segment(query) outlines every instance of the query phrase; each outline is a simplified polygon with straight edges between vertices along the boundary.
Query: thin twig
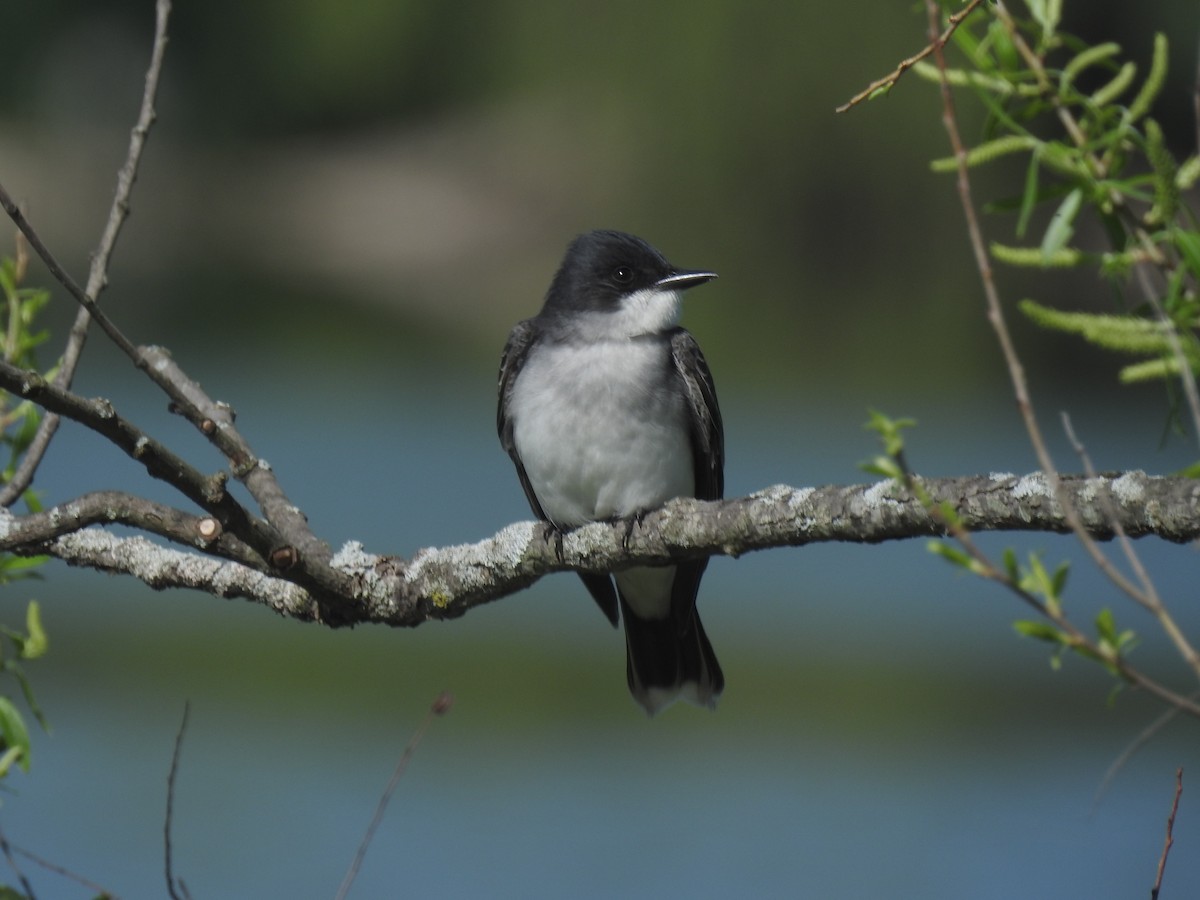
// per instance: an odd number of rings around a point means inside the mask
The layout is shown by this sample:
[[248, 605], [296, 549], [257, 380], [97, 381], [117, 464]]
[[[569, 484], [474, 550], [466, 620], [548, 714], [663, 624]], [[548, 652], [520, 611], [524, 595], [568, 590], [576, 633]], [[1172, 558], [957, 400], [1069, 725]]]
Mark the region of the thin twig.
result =
[[66, 868], [45, 859], [23, 848], [13, 845], [12, 849], [15, 854], [22, 856], [39, 866], [49, 871], [73, 881], [93, 892], [97, 897], [106, 900], [118, 900], [117, 895], [98, 884]]
[[[970, 242], [984, 291], [987, 317], [995, 333], [1007, 365], [1018, 408], [1042, 469], [1052, 485], [1058, 482], [1058, 471], [1043, 439], [1030, 396], [1024, 369], [1017, 353], [1008, 329], [990, 261], [975, 210], [966, 160], [966, 150], [959, 132], [953, 96], [946, 76], [946, 61], [940, 47], [935, 48], [936, 63], [943, 75], [941, 86], [943, 105], [942, 119], [958, 164], [957, 185]], [[926, 0], [931, 34], [936, 35], [940, 9], [934, 0]]]
[[176, 738], [168, 777], [166, 810], [164, 826], [165, 874], [169, 895], [175, 900], [190, 900], [190, 895], [182, 879], [176, 879], [173, 874], [171, 829], [172, 825], [175, 785], [182, 745], [188, 722], [190, 710], [190, 702], [185, 701], [183, 717]]
[[[1183, 710], [1176, 708], [1168, 708], [1159, 715], [1134, 738], [1116, 758], [1106, 771], [1094, 796], [1092, 808], [1093, 813], [1106, 794], [1114, 779], [1129, 761]], [[1195, 701], [1200, 700], [1200, 692], [1192, 694], [1189, 699]]]
[[[97, 298], [106, 285], [108, 265], [120, 231], [130, 211], [130, 197], [137, 174], [143, 148], [156, 115], [154, 106], [167, 42], [167, 25], [171, 8], [170, 0], [157, 0], [155, 36], [138, 119], [132, 131], [126, 161], [118, 173], [117, 188], [100, 242], [92, 259], [86, 290], [89, 297]], [[30, 485], [60, 422], [57, 414], [49, 413], [43, 419], [16, 472], [0, 493], [0, 506], [8, 507], [15, 503]], [[59, 387], [70, 387], [86, 338], [91, 316], [87, 306], [79, 309], [69, 334], [55, 382]]]
[[406, 769], [413, 754], [435, 717], [443, 714], [449, 710], [453, 703], [453, 695], [444, 690], [435, 700], [405, 748], [395, 768], [391, 778], [379, 800], [373, 817], [336, 895], [336, 900], [344, 900], [352, 885], [376, 830], [382, 819], [389, 801]]
[[36, 374], [0, 362], [0, 387], [82, 424], [108, 440], [145, 468], [150, 476], [164, 481], [219, 520], [222, 526], [253, 548], [265, 560], [281, 540], [275, 530], [245, 509], [225, 487], [224, 475], [206, 476], [168, 448], [120, 416], [107, 401], [85, 399], [71, 392], [56, 387]]
[[[1149, 574], [1117, 517], [1110, 494], [1100, 489], [1098, 496], [1102, 510], [1130, 566], [1141, 585], [1140, 589], [1125, 578], [1102, 552], [1094, 559], [1104, 575], [1135, 602], [1154, 615], [1163, 631], [1173, 643], [1177, 651], [1193, 671], [1200, 677], [1200, 656], [1163, 602]], [[1080, 459], [1089, 478], [1096, 478], [1096, 473], [1086, 449], [1075, 435], [1069, 415], [1063, 411], [1061, 415], [1066, 435]]]
[[[236, 478], [247, 486], [277, 538], [267, 547], [253, 535], [223, 521], [224, 525], [256, 549], [278, 569], [309, 590], [323, 606], [329, 623], [337, 624], [338, 610], [326, 602], [330, 597], [345, 596], [350, 586], [328, 564], [333, 552], [311, 530], [302, 511], [289, 500], [270, 467], [262, 463], [232, 424], [232, 416], [212, 402], [198, 385], [177, 366], [162, 347], [135, 346], [62, 267], [6, 191], [0, 185], [0, 203], [57, 280], [86, 309], [118, 348], [171, 399], [174, 409], [182, 413], [227, 459]], [[35, 373], [22, 372], [0, 362], [0, 372], [7, 388], [46, 407], [46, 399], [71, 397], [68, 392], [57, 391]], [[27, 390], [33, 386], [42, 399], [31, 398]], [[202, 499], [189, 494], [189, 498], [213, 511]], [[241, 521], [254, 525], [252, 516]], [[89, 425], [103, 434], [106, 430]]]
[[1198, 390], [1194, 371], [1183, 349], [1176, 324], [1167, 313], [1145, 269], [1145, 264], [1138, 264], [1134, 269], [1144, 298], [1150, 305], [1157, 319], [1162, 325], [1172, 356], [1179, 368], [1179, 376], [1192, 420], [1194, 439], [1200, 443], [1200, 390]]
[[141, 465], [153, 477], [167, 482], [217, 519], [223, 528], [245, 543], [278, 572], [305, 589], [321, 604], [327, 624], [337, 625], [343, 618], [336, 599], [351, 596], [351, 581], [328, 565], [332, 552], [309, 529], [301, 511], [289, 502], [268, 466], [260, 463], [231, 424], [231, 416], [211, 402], [197, 408], [195, 396], [204, 396], [198, 385], [186, 379], [161, 348], [138, 348], [154, 377], [171, 385], [171, 395], [204, 419], [200, 431], [222, 436], [215, 443], [230, 448], [227, 457], [231, 464], [249, 454], [249, 465], [233, 465], [234, 475], [245, 483], [261, 507], [274, 518], [265, 522], [241, 505], [226, 488], [224, 473], [206, 477], [176, 454], [118, 415], [107, 400], [88, 400], [58, 388], [34, 372], [28, 372], [0, 361], [0, 387], [78, 422], [109, 440]]
[[27, 897], [31, 900], [35, 900], [35, 895], [31, 886], [25, 875], [17, 864], [13, 854], [13, 848], [11, 848], [2, 830], [0, 830], [0, 848], [13, 871], [17, 876]]
[[914, 65], [936, 51], [940, 52], [962, 22], [981, 4], [984, 0], [971, 0], [967, 7], [948, 17], [948, 25], [940, 35], [935, 34], [931, 36], [930, 43], [918, 53], [900, 62], [891, 73], [873, 82], [845, 103], [836, 108], [835, 112], [840, 113], [846, 112], [869, 98], [881, 89], [890, 89]]
[[1176, 784], [1172, 806], [1167, 820], [1165, 840], [1163, 850], [1158, 863], [1156, 878], [1151, 893], [1151, 900], [1157, 900], [1161, 887], [1162, 880], [1168, 855], [1173, 843], [1173, 828], [1182, 791], [1182, 778], [1183, 768], [1179, 767], [1176, 773]]
[[272, 574], [262, 557], [234, 535], [224, 532], [214, 516], [196, 516], [163, 504], [123, 492], [98, 490], [35, 513], [4, 519], [0, 535], [0, 551], [34, 547], [39, 544], [48, 544], [60, 536], [78, 532], [92, 525], [124, 525], [165, 538], [178, 544], [237, 562], [263, 574]]

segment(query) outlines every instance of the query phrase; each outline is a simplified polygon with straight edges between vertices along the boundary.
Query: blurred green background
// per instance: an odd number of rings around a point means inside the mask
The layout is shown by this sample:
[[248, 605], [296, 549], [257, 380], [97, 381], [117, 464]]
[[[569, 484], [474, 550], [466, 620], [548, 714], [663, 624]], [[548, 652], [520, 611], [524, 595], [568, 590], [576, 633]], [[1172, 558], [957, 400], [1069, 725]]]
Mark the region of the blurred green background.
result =
[[[239, 411], [239, 424], [323, 537], [389, 553], [480, 538], [529, 513], [493, 430], [496, 362], [512, 322], [534, 313], [568, 239], [594, 226], [642, 234], [680, 265], [716, 269], [721, 280], [688, 296], [684, 322], [698, 336], [718, 381], [728, 434], [727, 491], [866, 480], [855, 465], [876, 450], [860, 427], [869, 406], [919, 418], [909, 461], [927, 475], [1034, 469], [980, 297], [951, 179], [929, 173], [928, 159], [947, 154], [936, 89], [909, 78], [886, 99], [840, 117], [832, 109], [924, 43], [920, 6], [750, 3], [176, 2], [156, 123], [103, 301], [134, 341], [168, 345], [187, 372]], [[16, 776], [0, 810], [7, 838], [130, 897], [160, 894], [164, 782], [184, 698], [194, 703], [176, 799], [176, 868], [197, 896], [332, 896], [406, 737], [441, 688], [459, 699], [423, 744], [368, 857], [355, 896], [1127, 896], [1151, 885], [1176, 766], [1195, 761], [1195, 725], [1178, 722], [1126, 768], [1093, 815], [1092, 796], [1108, 764], [1158, 711], [1137, 695], [1106, 707], [1107, 680], [1074, 660], [1052, 673], [1043, 648], [1013, 637], [1009, 622], [1025, 613], [996, 589], [961, 577], [912, 544], [827, 546], [713, 561], [700, 600], [730, 685], [717, 715], [677, 708], [648, 723], [625, 693], [622, 648], [575, 579], [560, 576], [447, 625], [332, 632], [281, 620], [258, 608], [51, 567], [45, 584], [8, 586], [0, 613], [15, 623], [31, 593], [42, 599], [53, 648], [30, 672], [55, 731], [36, 737], [33, 773]], [[0, 177], [71, 271], [85, 273], [136, 115], [153, 26], [152, 2], [6, 3], [6, 67], [0, 83]], [[1040, 333], [1011, 321], [1061, 467], [1075, 467], [1056, 419], [1067, 408], [1100, 469], [1174, 470], [1196, 456], [1183, 439], [1162, 440], [1168, 400], [1161, 386], [1117, 391], [1114, 363], [1064, 338]], [[1068, 2], [1065, 28], [1095, 40], [1119, 40], [1144, 69], [1155, 29], [1172, 37], [1171, 82], [1155, 109], [1178, 156], [1194, 152], [1195, 2]], [[131, 368], [97, 337], [76, 381], [209, 470], [221, 465]], [[66, 425], [39, 481], [49, 503], [97, 488], [127, 488], [174, 500], [106, 444]], [[1111, 309], [1115, 290], [1089, 274], [1030, 278], [999, 270], [1002, 293], [1075, 308]], [[1104, 604], [1146, 635], [1137, 660], [1169, 675], [1153, 630], [1079, 560], [1069, 596], [1085, 622]], [[1138, 547], [1195, 632], [1193, 550], [1145, 542]], [[1200, 825], [1185, 793], [1166, 883], [1184, 897], [1200, 887]], [[1043, 549], [1049, 562], [1079, 554], [1062, 538], [987, 536], [987, 548]], [[979, 172], [977, 197], [1012, 192], [1011, 169]], [[1011, 242], [1012, 218], [986, 217], [988, 235]], [[84, 896], [39, 873], [46, 896]], [[981, 118], [963, 102], [967, 139], [980, 134]], [[50, 315], [60, 330], [75, 312], [63, 298]]]

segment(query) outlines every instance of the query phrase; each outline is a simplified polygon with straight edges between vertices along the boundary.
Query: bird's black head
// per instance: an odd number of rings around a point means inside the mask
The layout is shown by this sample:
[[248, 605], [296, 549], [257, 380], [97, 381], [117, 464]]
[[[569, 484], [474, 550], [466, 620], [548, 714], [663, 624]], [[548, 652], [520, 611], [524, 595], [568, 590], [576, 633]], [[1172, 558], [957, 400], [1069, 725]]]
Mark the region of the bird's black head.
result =
[[619, 231], [597, 230], [580, 235], [572, 241], [547, 293], [542, 316], [556, 319], [584, 317], [600, 325], [596, 315], [617, 314], [613, 322], [604, 325], [605, 330], [615, 330], [629, 335], [661, 331], [673, 326], [678, 317], [678, 292], [716, 277], [715, 273], [680, 269], [668, 262], [662, 254], [641, 238]]

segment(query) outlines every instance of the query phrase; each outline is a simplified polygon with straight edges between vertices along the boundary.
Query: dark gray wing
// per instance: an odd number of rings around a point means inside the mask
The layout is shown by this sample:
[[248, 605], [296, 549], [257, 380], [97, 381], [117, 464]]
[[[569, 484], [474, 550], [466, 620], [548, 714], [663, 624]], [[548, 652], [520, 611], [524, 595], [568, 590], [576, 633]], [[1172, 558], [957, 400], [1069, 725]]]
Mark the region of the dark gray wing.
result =
[[[530, 482], [514, 441], [514, 424], [509, 411], [511, 396], [517, 377], [525, 362], [537, 332], [535, 320], [524, 320], [513, 328], [503, 352], [499, 371], [497, 429], [501, 444], [514, 463], [521, 485], [532, 510], [539, 519], [546, 522], [550, 521], [542, 508]], [[582, 573], [577, 573], [603, 613], [615, 628], [619, 623], [618, 599], [610, 576]]]
[[544, 522], [548, 520], [532, 488], [514, 441], [514, 423], [509, 412], [511, 398], [518, 374], [522, 369], [537, 332], [534, 320], [520, 321], [512, 330], [503, 352], [499, 372], [497, 422], [497, 430], [501, 444], [514, 463], [524, 492], [535, 515]]
[[723, 498], [723, 478], [724, 456], [723, 426], [711, 372], [695, 339], [685, 329], [674, 329], [671, 339], [672, 360], [687, 397], [695, 480], [695, 497], [705, 500], [714, 500]]
[[[674, 367], [687, 399], [696, 497], [703, 500], [714, 500], [723, 498], [724, 439], [723, 425], [711, 372], [695, 339], [683, 328], [673, 330], [671, 338], [671, 351]], [[679, 634], [684, 634], [691, 625], [700, 581], [707, 565], [707, 558], [679, 563], [672, 590], [671, 613]]]

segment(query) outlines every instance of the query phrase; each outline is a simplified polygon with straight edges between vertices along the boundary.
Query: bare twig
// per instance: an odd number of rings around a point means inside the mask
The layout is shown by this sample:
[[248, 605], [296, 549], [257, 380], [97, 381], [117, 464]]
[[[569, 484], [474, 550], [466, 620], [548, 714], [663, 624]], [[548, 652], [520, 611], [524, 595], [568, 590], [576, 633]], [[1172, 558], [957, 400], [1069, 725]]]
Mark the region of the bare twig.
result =
[[[183, 459], [118, 415], [107, 401], [85, 399], [54, 386], [36, 374], [0, 362], [0, 387], [87, 426], [143, 465], [151, 476], [167, 482], [217, 519], [221, 526], [249, 546], [276, 571], [288, 573], [288, 578], [306, 589], [318, 602], [326, 605], [326, 622], [336, 624], [339, 613], [330, 599], [349, 595], [350, 584], [327, 564], [331, 551], [309, 531], [302, 512], [288, 502], [269, 468], [250, 453], [248, 463], [234, 468], [234, 475], [255, 488], [261, 503], [292, 530], [285, 535], [271, 522], [265, 522], [248, 512], [225, 488], [225, 475], [205, 476]], [[158, 348], [142, 348], [148, 366], [159, 377], [170, 381], [173, 393], [201, 417], [201, 429], [207, 436], [220, 435], [218, 443], [230, 448], [228, 458], [241, 461], [248, 448], [232, 426], [229, 411], [208, 400], [211, 409], [195, 406], [194, 395], [202, 395], [198, 385], [182, 382], [168, 356]]]
[[[222, 524], [255, 548], [277, 569], [295, 570], [296, 577], [322, 604], [331, 596], [344, 595], [348, 588], [328, 565], [331, 549], [310, 530], [303, 512], [289, 501], [270, 468], [260, 460], [233, 426], [228, 410], [209, 400], [197, 383], [186, 376], [161, 347], [136, 347], [61, 266], [5, 190], [0, 185], [0, 203], [59, 282], [88, 311], [117, 347], [169, 397], [176, 411], [180, 412], [228, 458], [234, 476], [244, 483], [266, 517], [274, 533], [268, 547], [254, 535], [222, 520]], [[22, 389], [32, 387], [44, 397], [67, 397], [67, 392], [57, 391], [34, 373], [26, 373], [0, 363], [3, 386], [32, 400]], [[332, 606], [327, 612], [332, 622], [336, 615]], [[53, 412], [63, 412], [35, 399]], [[254, 521], [247, 517], [246, 524], [253, 527]], [[194, 502], [203, 502], [189, 493]]]
[[35, 900], [36, 896], [29, 882], [17, 863], [13, 855], [13, 848], [11, 848], [2, 830], [0, 830], [0, 851], [2, 851], [10, 867], [19, 879], [26, 896], [31, 900]]
[[32, 547], [91, 526], [121, 524], [163, 537], [182, 545], [231, 560], [263, 573], [271, 571], [262, 557], [233, 535], [224, 532], [217, 520], [210, 516], [195, 516], [165, 505], [129, 494], [115, 491], [97, 491], [35, 513], [8, 519], [0, 518], [0, 551], [21, 547]]
[[264, 560], [282, 542], [270, 526], [250, 514], [226, 489], [223, 475], [205, 476], [172, 451], [118, 415], [106, 400], [87, 400], [47, 382], [38, 375], [0, 362], [0, 387], [80, 423], [104, 437], [145, 468], [148, 474], [173, 486], [185, 496], [218, 519], [223, 529], [232, 533], [252, 547]]
[[189, 416], [201, 431], [229, 460], [234, 476], [244, 484], [267, 520], [290, 548], [294, 548], [297, 566], [310, 582], [335, 593], [345, 588], [330, 571], [327, 564], [331, 554], [330, 548], [312, 532], [302, 511], [287, 497], [270, 466], [258, 458], [248, 443], [234, 426], [234, 414], [227, 405], [214, 402], [197, 382], [190, 378], [175, 362], [163, 347], [139, 347], [139, 354], [157, 378], [170, 386], [169, 394], [176, 403], [190, 411]]
[[[1140, 583], [1140, 588], [1124, 577], [1103, 553], [1097, 552], [1092, 558], [1105, 576], [1135, 602], [1154, 615], [1162, 629], [1188, 666], [1200, 677], [1200, 656], [1163, 602], [1154, 584], [1122, 526], [1112, 507], [1112, 498], [1104, 491], [1098, 494], [1101, 510], [1111, 523], [1114, 535], [1136, 577]], [[1063, 411], [1062, 418], [1065, 432], [1082, 463], [1089, 478], [1097, 477], [1089, 455], [1074, 433], [1069, 415]]]
[[[92, 258], [86, 293], [96, 299], [107, 283], [108, 264], [118, 236], [130, 209], [129, 202], [145, 142], [156, 116], [154, 107], [167, 41], [167, 25], [171, 7], [170, 0], [157, 0], [154, 41], [139, 115], [132, 132], [126, 160], [118, 174], [116, 192], [98, 248]], [[52, 412], [45, 416], [13, 477], [0, 493], [0, 506], [10, 507], [29, 487], [59, 424], [59, 417]], [[83, 305], [78, 312], [70, 332], [55, 381], [59, 387], [69, 388], [86, 339], [91, 316], [87, 307]]]
[[1151, 900], [1157, 900], [1159, 895], [1167, 858], [1173, 843], [1173, 828], [1182, 791], [1182, 776], [1183, 770], [1181, 766], [1176, 773], [1176, 783], [1173, 801], [1166, 825], [1166, 832], [1163, 850], [1158, 863], [1156, 877], [1151, 894]]
[[[1180, 714], [1181, 710], [1173, 707], [1167, 709], [1158, 716], [1135, 737], [1116, 758], [1106, 771], [1094, 796], [1092, 806], [1093, 812], [1103, 798], [1115, 778], [1129, 761], [1164, 728]], [[1189, 696], [1192, 701], [1200, 701], [1200, 691]]]
[[[1200, 394], [1193, 369], [1183, 350], [1176, 324], [1167, 313], [1147, 273], [1145, 264], [1135, 265], [1135, 271], [1143, 297], [1151, 307], [1157, 319], [1162, 325], [1172, 356], [1179, 368], [1179, 377], [1191, 416], [1194, 440], [1200, 443]], [[1143, 240], [1150, 242], [1149, 236], [1145, 235]]]
[[[263, 467], [231, 425], [232, 420], [199, 407], [195, 398], [204, 394], [195, 383], [188, 379], [161, 348], [136, 346], [97, 305], [94, 298], [105, 282], [108, 258], [128, 211], [128, 201], [146, 135], [154, 117], [153, 102], [166, 41], [166, 22], [170, 7], [168, 0], [159, 0], [156, 39], [140, 118], [133, 132], [129, 157], [119, 174], [117, 196], [85, 289], [81, 288], [61, 265], [4, 187], [0, 184], [0, 204], [55, 278], [81, 306], [81, 321], [93, 319], [120, 350], [155, 382], [200, 431], [226, 455], [236, 476], [245, 482], [270, 522], [280, 525], [302, 558], [319, 562], [328, 558], [328, 549], [308, 531], [303, 515], [287, 499], [267, 467]], [[75, 340], [74, 331], [71, 347], [82, 348], [83, 332]]]
[[86, 888], [97, 896], [97, 900], [118, 900], [117, 895], [102, 886], [59, 865], [51, 862], [23, 848], [13, 845], [12, 849], [14, 853], [27, 859], [46, 870], [71, 880]]
[[388, 804], [415, 751], [431, 724], [434, 718], [447, 712], [453, 704], [453, 696], [444, 690], [436, 699], [404, 749], [389, 782], [379, 800], [373, 817], [337, 892], [335, 900], [344, 900], [350, 889]]
[[935, 33], [931, 35], [930, 43], [916, 54], [900, 62], [891, 73], [873, 82], [845, 103], [835, 109], [837, 113], [846, 112], [874, 95], [877, 91], [889, 89], [896, 84], [903, 75], [918, 62], [944, 47], [960, 24], [981, 4], [984, 0], [972, 0], [965, 8], [949, 16], [947, 28], [939, 35]]
[[176, 738], [167, 783], [167, 797], [164, 830], [165, 874], [169, 895], [174, 900], [190, 900], [190, 895], [182, 879], [177, 879], [173, 874], [171, 829], [172, 825], [175, 785], [182, 745], [188, 723], [190, 703], [185, 701], [183, 717]]
[[[941, 47], [934, 41], [936, 63], [943, 75], [941, 86], [943, 109], [942, 120], [958, 165], [957, 186], [972, 249], [984, 292], [988, 320], [995, 333], [1007, 365], [1018, 408], [1043, 472], [1052, 484], [1058, 480], [1057, 470], [1040, 431], [1028, 389], [1024, 368], [1016, 351], [1007, 325], [982, 232], [976, 215], [966, 160], [966, 150], [959, 132], [953, 96], [947, 79], [945, 58]], [[935, 0], [926, 0], [931, 35], [936, 38], [940, 11]]]

